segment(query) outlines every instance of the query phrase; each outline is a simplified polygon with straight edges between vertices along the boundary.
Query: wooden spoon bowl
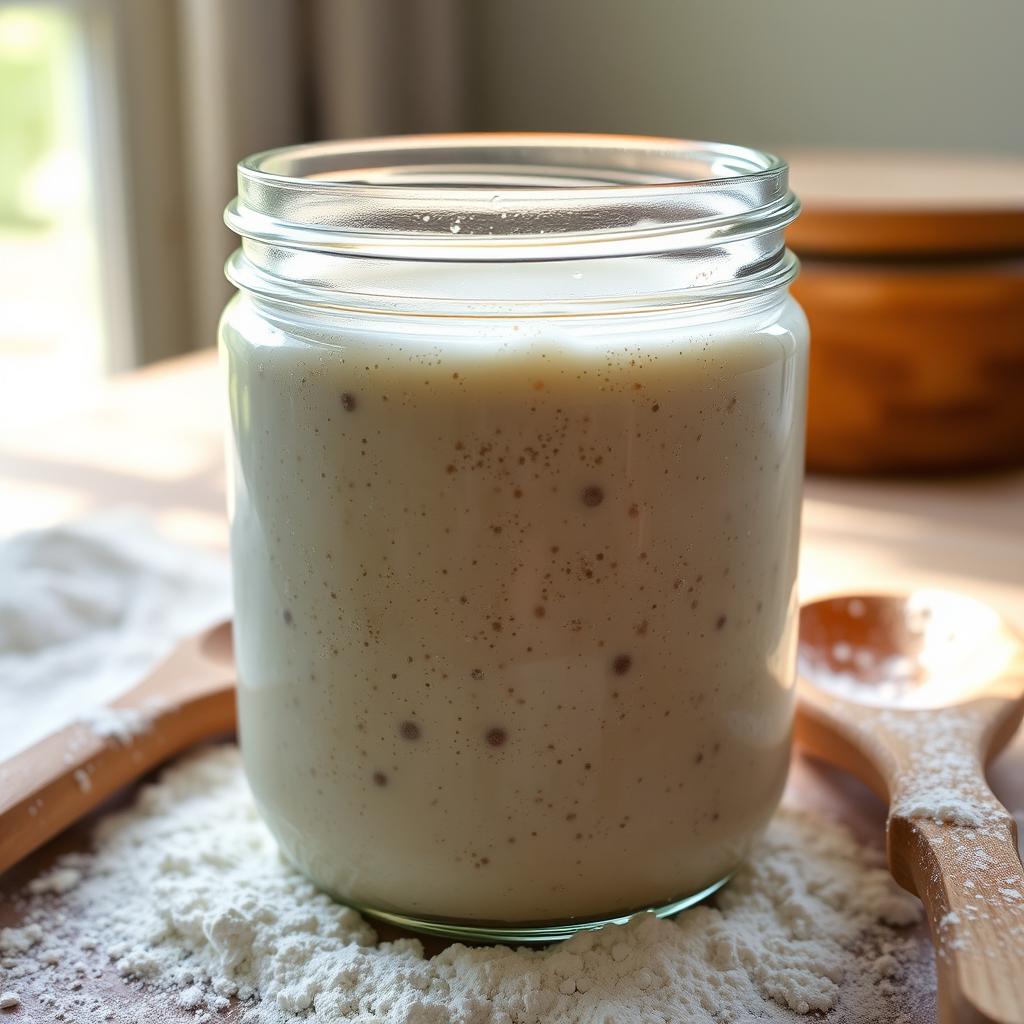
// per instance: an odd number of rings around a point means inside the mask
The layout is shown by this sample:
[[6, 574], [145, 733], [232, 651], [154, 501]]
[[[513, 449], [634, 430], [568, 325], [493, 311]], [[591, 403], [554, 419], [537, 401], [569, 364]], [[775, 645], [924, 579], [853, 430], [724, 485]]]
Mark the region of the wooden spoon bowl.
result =
[[984, 767], [1006, 745], [1024, 717], [1024, 644], [995, 611], [970, 598], [939, 591], [920, 591], [908, 596], [850, 596], [815, 602], [801, 609], [796, 741], [811, 754], [857, 775], [889, 805], [886, 850], [895, 880], [922, 899], [928, 915], [937, 958], [940, 1021], [1024, 1023], [1024, 873], [1017, 850], [1016, 822], [990, 791]]

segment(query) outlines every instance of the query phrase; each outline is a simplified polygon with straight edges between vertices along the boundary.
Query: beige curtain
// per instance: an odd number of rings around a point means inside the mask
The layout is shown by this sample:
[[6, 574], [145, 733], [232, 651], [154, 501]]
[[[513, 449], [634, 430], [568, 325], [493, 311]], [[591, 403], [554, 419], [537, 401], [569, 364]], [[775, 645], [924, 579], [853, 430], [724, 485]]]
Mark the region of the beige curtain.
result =
[[315, 139], [422, 131], [448, 131], [466, 127], [464, 0], [116, 0], [110, 48], [116, 66], [124, 262], [112, 302], [119, 303], [129, 342], [114, 346], [114, 368], [140, 364], [212, 344], [220, 312], [230, 293], [221, 268], [237, 241], [220, 221], [223, 209], [235, 192], [235, 164], [242, 156], [266, 148]]

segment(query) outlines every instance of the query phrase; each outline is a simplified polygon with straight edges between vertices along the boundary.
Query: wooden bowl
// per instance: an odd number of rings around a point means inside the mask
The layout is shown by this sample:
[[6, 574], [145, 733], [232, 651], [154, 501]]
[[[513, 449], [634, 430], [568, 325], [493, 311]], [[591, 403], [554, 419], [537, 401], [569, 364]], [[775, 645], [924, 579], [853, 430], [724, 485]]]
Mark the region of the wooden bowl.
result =
[[787, 237], [802, 261], [802, 271], [792, 291], [807, 312], [811, 327], [807, 460], [811, 470], [857, 473], [956, 470], [1024, 462], [1024, 160], [801, 153], [792, 159], [794, 186], [806, 209]]

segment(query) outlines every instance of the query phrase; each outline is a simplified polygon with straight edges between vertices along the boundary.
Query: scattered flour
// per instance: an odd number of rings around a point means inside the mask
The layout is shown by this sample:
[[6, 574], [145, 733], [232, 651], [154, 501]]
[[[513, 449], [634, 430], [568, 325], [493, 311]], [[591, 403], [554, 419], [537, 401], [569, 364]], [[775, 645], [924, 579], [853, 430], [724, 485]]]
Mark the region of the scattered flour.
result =
[[5, 991], [0, 994], [0, 1009], [11, 1009], [20, 1005], [21, 1001], [20, 997], [15, 991]]
[[74, 888], [82, 878], [82, 872], [76, 868], [68, 866], [62, 866], [32, 880], [28, 886], [29, 892], [36, 894], [50, 892], [59, 894], [67, 892]]
[[159, 707], [148, 708], [126, 708], [100, 707], [89, 709], [81, 714], [77, 720], [86, 724], [101, 739], [113, 739], [124, 745], [131, 743], [135, 738], [149, 731]]
[[140, 512], [123, 511], [103, 514], [85, 522], [17, 535], [0, 543], [0, 723], [17, 722], [17, 728], [0, 728], [0, 761], [94, 709], [104, 705], [135, 683], [181, 639], [231, 614], [227, 560], [170, 542], [158, 534]]
[[234, 745], [198, 753], [166, 771], [159, 782], [142, 790], [134, 807], [102, 821], [94, 854], [66, 857], [25, 896], [25, 926], [0, 931], [0, 967], [21, 992], [78, 1024], [116, 1019], [149, 1020], [144, 1011], [129, 1019], [94, 996], [77, 995], [84, 973], [98, 971], [96, 951], [137, 988], [139, 1005], [154, 994], [179, 1008], [181, 1019], [205, 1024], [238, 1000], [244, 1022], [272, 1024], [310, 1019], [327, 1024], [644, 1024], [669, 1021], [690, 1024], [796, 1020], [798, 1014], [825, 1013], [832, 1022], [904, 1020], [913, 1001], [928, 1001], [934, 982], [929, 966], [919, 963], [917, 943], [901, 929], [919, 919], [919, 903], [892, 883], [876, 854], [857, 845], [843, 828], [804, 812], [783, 808], [756, 852], [714, 901], [664, 922], [647, 915], [540, 950], [454, 945], [429, 959], [416, 938], [382, 943], [359, 914], [330, 900], [282, 861], [251, 800]]
[[892, 813], [907, 818], [919, 818], [976, 829], [1005, 828], [1012, 816], [991, 796], [974, 752], [977, 724], [968, 707], [949, 711], [895, 711], [880, 713], [878, 722], [886, 732], [904, 741], [910, 760], [897, 779], [898, 795], [891, 808]]

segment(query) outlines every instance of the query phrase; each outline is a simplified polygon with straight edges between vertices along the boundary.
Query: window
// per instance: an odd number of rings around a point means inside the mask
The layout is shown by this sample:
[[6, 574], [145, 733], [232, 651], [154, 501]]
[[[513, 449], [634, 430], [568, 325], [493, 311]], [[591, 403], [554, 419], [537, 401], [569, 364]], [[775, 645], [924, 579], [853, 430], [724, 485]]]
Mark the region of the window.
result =
[[237, 241], [221, 222], [223, 208], [236, 191], [234, 162], [251, 152], [303, 139], [423, 128], [448, 129], [461, 126], [457, 0], [378, 0], [358, 4], [184, 0], [0, 0], [0, 420], [5, 435], [68, 407], [107, 371], [129, 368], [213, 344], [219, 312], [232, 292], [222, 273], [223, 262]]
[[99, 377], [104, 365], [102, 314], [97, 266], [97, 236], [87, 137], [82, 39], [74, 13], [64, 6], [18, 4], [0, 7], [0, 137], [5, 141], [0, 151], [0, 309], [0, 399], [5, 414], [15, 414], [22, 422], [37, 410], [65, 400], [87, 380]]

